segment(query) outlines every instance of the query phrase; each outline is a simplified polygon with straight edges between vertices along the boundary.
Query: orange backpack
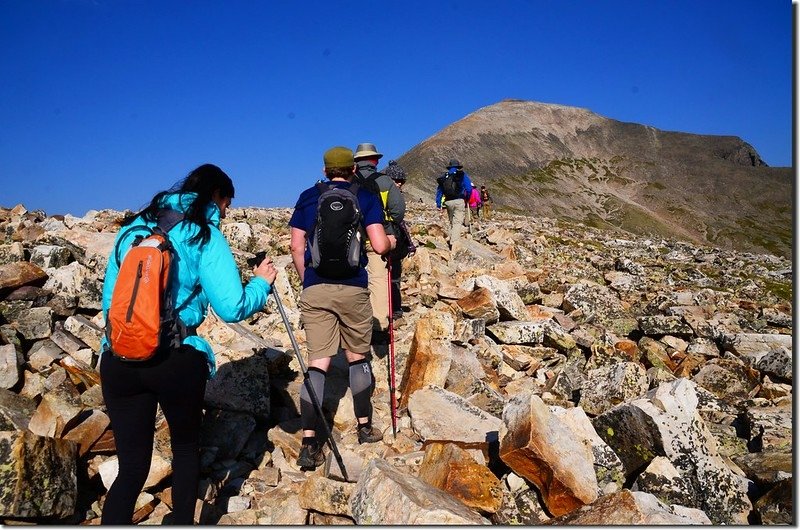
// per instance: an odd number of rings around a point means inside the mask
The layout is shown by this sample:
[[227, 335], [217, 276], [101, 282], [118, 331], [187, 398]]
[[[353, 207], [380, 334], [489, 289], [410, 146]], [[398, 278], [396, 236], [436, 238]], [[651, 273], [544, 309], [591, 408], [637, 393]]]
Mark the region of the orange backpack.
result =
[[162, 210], [158, 212], [158, 225], [152, 229], [140, 226], [133, 228], [148, 230], [151, 234], [137, 236], [121, 263], [113, 292], [106, 325], [106, 334], [110, 349], [118, 358], [131, 361], [143, 361], [151, 358], [162, 344], [163, 339], [170, 340], [169, 332], [174, 331], [177, 317], [169, 287], [174, 249], [167, 234], [178, 223], [183, 220], [183, 215], [172, 210]]

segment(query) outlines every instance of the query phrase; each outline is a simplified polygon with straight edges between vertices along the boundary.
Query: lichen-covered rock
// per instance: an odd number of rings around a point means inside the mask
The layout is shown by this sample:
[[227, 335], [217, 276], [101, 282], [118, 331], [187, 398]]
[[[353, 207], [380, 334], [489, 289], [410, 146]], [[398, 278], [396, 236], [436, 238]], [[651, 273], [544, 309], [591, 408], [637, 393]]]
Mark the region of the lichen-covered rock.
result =
[[251, 244], [253, 233], [250, 225], [244, 222], [234, 222], [232, 223], [226, 223], [221, 226], [221, 229], [223, 233], [230, 242], [231, 246], [243, 251], [253, 251]]
[[586, 315], [593, 315], [597, 321], [607, 323], [616, 318], [626, 314], [625, 310], [620, 299], [607, 287], [588, 281], [581, 281], [571, 286], [564, 295], [564, 310], [573, 311], [579, 309]]
[[256, 426], [256, 422], [252, 415], [247, 413], [215, 409], [207, 409], [204, 416], [201, 434], [201, 445], [205, 447], [211, 446], [218, 448], [218, 459], [223, 460], [236, 458], [244, 447]]
[[486, 288], [491, 292], [495, 301], [501, 317], [502, 318], [513, 320], [524, 320], [528, 318], [528, 312], [524, 302], [514, 288], [507, 283], [492, 276], [486, 275], [475, 277], [475, 284], [476, 288]]
[[595, 526], [612, 524], [623, 525], [671, 525], [680, 526], [694, 524], [712, 524], [711, 520], [700, 510], [692, 510], [677, 506], [668, 506], [661, 502], [654, 496], [648, 493], [624, 490], [617, 493], [602, 497], [595, 503], [558, 518], [548, 521], [548, 525], [566, 525]]
[[641, 491], [652, 494], [662, 502], [668, 505], [675, 504], [685, 506], [693, 504], [693, 497], [697, 495], [692, 482], [686, 478], [666, 457], [658, 456], [652, 460], [645, 470], [637, 477], [632, 488], [633, 491]]
[[25, 260], [24, 248], [20, 242], [13, 242], [9, 244], [0, 244], [0, 265], [6, 265], [17, 262], [21, 262]]
[[551, 406], [551, 410], [555, 417], [559, 418], [581, 443], [590, 448], [594, 459], [593, 463], [599, 489], [604, 494], [609, 494], [621, 489], [625, 480], [624, 470], [621, 460], [611, 448], [597, 433], [588, 417], [581, 407], [567, 409]]
[[755, 453], [747, 453], [734, 455], [732, 459], [745, 473], [748, 478], [756, 483], [761, 485], [768, 484], [774, 484], [792, 476], [793, 472], [793, 465], [792, 467], [793, 456], [792, 452], [788, 450], [768, 450]]
[[491, 516], [492, 524], [506, 526], [517, 526], [521, 525], [526, 526], [534, 526], [543, 524], [550, 520], [551, 518], [539, 501], [539, 497], [535, 489], [530, 488], [526, 488], [522, 490], [512, 492], [504, 490], [503, 500], [500, 509]]
[[790, 525], [796, 522], [793, 517], [793, 503], [795, 495], [793, 493], [794, 487], [793, 478], [786, 478], [777, 484], [764, 495], [757, 500], [754, 506], [762, 525]]
[[770, 351], [747, 354], [744, 356], [744, 360], [753, 367], [760, 371], [779, 379], [791, 382], [793, 379], [793, 354], [791, 349], [784, 347], [768, 350]]
[[673, 335], [692, 335], [694, 330], [687, 324], [683, 317], [679, 316], [651, 315], [653, 316], [643, 316], [638, 318], [639, 327], [643, 334], [650, 336]]
[[661, 368], [666, 370], [672, 372], [676, 369], [677, 365], [669, 355], [665, 346], [658, 341], [650, 337], [644, 336], [639, 340], [638, 344], [647, 365], [651, 367]]
[[37, 265], [43, 269], [54, 268], [58, 268], [67, 265], [74, 259], [69, 249], [63, 246], [51, 245], [37, 245], [31, 251], [30, 262]]
[[[397, 394], [403, 401], [397, 411], [397, 438], [390, 433], [388, 345], [376, 340], [371, 352], [376, 385], [373, 400], [373, 422], [385, 433], [382, 443], [357, 444], [346, 358], [337, 354], [329, 372], [323, 404], [348, 472], [349, 486], [327, 447], [325, 465], [312, 473], [299, 471], [295, 464], [303, 432], [297, 419], [302, 376], [272, 295], [263, 310], [235, 326], [221, 322], [211, 311], [200, 331], [217, 354], [219, 376], [208, 384], [208, 412], [201, 455], [203, 486], [195, 520], [204, 524], [354, 524], [355, 518], [316, 511], [347, 511], [318, 485], [352, 489], [374, 457], [383, 459], [398, 472], [417, 478], [428, 450], [450, 437], [490, 480], [497, 467], [497, 438], [505, 433], [500, 416], [513, 396], [536, 394], [587, 452], [587, 482], [593, 471], [600, 502], [616, 492], [630, 495], [612, 516], [637, 522], [683, 524], [742, 521], [748, 506], [736, 503], [744, 486], [758, 506], [747, 514], [749, 523], [792, 522], [791, 481], [792, 428], [792, 263], [783, 257], [698, 247], [688, 243], [609, 232], [574, 223], [496, 212], [493, 220], [483, 220], [450, 252], [440, 212], [409, 200], [406, 217], [419, 250], [403, 262], [402, 294], [404, 315], [393, 328]], [[100, 305], [103, 272], [124, 212], [90, 211], [83, 218], [30, 212], [22, 206], [0, 209], [0, 265], [37, 272], [16, 287], [2, 284], [7, 275], [0, 273], [0, 348], [7, 351], [5, 395], [0, 392], [0, 419], [11, 432], [30, 427], [33, 402], [44, 404], [32, 428], [77, 442], [77, 474], [88, 476], [77, 513], [27, 518], [24, 523], [97, 523], [104, 491], [116, 471], [116, 450], [95, 368], [103, 321]], [[244, 263], [254, 250], [267, 250], [279, 270], [275, 285], [302, 351], [306, 340], [296, 300], [302, 288], [290, 256], [289, 208], [231, 208], [222, 223], [244, 282], [252, 273]], [[588, 372], [620, 363], [641, 363], [647, 371], [650, 396], [628, 397], [590, 421], [579, 404], [610, 381], [589, 380]], [[169, 431], [162, 414], [157, 419], [153, 483], [138, 501], [135, 522], [163, 524], [171, 506]], [[542, 524], [551, 519], [537, 485], [510, 472], [505, 477], [501, 507], [490, 516], [495, 524]], [[409, 406], [432, 383], [457, 395], [452, 402], [433, 394]], [[665, 505], [634, 487], [649, 490], [696, 507]], [[468, 488], [481, 482], [465, 471], [450, 478]], [[431, 505], [420, 509], [408, 503], [425, 520], [442, 503], [434, 496]], [[695, 380], [696, 408], [682, 390], [685, 380]], [[31, 312], [50, 318], [26, 319], [34, 325], [18, 325]], [[379, 510], [394, 509], [390, 492]], [[481, 295], [472, 308], [458, 303]], [[67, 401], [53, 398], [67, 389]]]
[[626, 465], [626, 470], [632, 471], [651, 461], [657, 456], [666, 456], [670, 462], [692, 485], [696, 493], [688, 507], [701, 508], [715, 524], [746, 524], [748, 515], [752, 507], [746, 493], [747, 485], [745, 481], [732, 473], [718, 452], [715, 440], [697, 412], [698, 400], [695, 384], [686, 379], [679, 379], [673, 382], [662, 384], [642, 398], [618, 406], [595, 419], [594, 425], [598, 433], [617, 453]]
[[51, 308], [47, 307], [37, 307], [28, 309], [19, 312], [12, 324], [23, 337], [29, 341], [33, 341], [46, 338], [51, 335], [53, 320], [53, 312]]
[[631, 362], [622, 362], [594, 369], [589, 371], [580, 399], [580, 405], [588, 414], [599, 415], [620, 403], [628, 401], [644, 394], [648, 389], [648, 382], [646, 370], [640, 364]]
[[5, 389], [0, 389], [0, 431], [26, 430], [31, 419], [36, 409], [36, 402], [32, 399]]
[[746, 409], [745, 418], [748, 429], [751, 448], [759, 451], [767, 449], [783, 450], [792, 447], [792, 425], [793, 421], [792, 404], [791, 398], [782, 398], [775, 401], [760, 399], [753, 400], [753, 404]]
[[15, 386], [19, 382], [20, 378], [22, 360], [14, 344], [5, 344], [0, 346], [0, 388], [5, 389], [9, 389]]
[[299, 493], [300, 506], [305, 509], [335, 515], [353, 516], [349, 503], [351, 497], [356, 488], [355, 484], [337, 481], [319, 476], [312, 476], [301, 485]]
[[487, 327], [487, 331], [491, 333], [497, 340], [500, 344], [521, 344], [540, 345], [543, 343], [545, 335], [546, 321], [511, 321], [507, 322], [501, 322]]
[[756, 357], [760, 354], [764, 354], [776, 349], [785, 348], [791, 351], [793, 339], [791, 335], [776, 334], [743, 333], [723, 335], [722, 342], [725, 349], [732, 352], [741, 357]]
[[53, 269], [44, 286], [48, 290], [59, 293], [63, 296], [74, 297], [78, 300], [81, 307], [89, 309], [100, 310], [102, 299], [102, 283], [96, 275], [101, 271], [94, 271], [79, 262], [75, 261], [61, 268]]
[[721, 398], [730, 398], [747, 399], [750, 393], [759, 383], [758, 375], [739, 363], [725, 359], [713, 359], [699, 369], [691, 378], [695, 383]]
[[230, 349], [217, 352], [217, 374], [206, 386], [205, 400], [208, 405], [215, 408], [232, 411], [246, 412], [258, 418], [268, 419], [270, 412], [270, 394], [269, 361], [266, 356], [258, 354], [255, 348], [248, 351], [234, 350]]
[[26, 518], [47, 517], [62, 518], [72, 515], [75, 509], [77, 496], [76, 445], [70, 441], [38, 436], [28, 431], [0, 432], [0, 516], [15, 518]]

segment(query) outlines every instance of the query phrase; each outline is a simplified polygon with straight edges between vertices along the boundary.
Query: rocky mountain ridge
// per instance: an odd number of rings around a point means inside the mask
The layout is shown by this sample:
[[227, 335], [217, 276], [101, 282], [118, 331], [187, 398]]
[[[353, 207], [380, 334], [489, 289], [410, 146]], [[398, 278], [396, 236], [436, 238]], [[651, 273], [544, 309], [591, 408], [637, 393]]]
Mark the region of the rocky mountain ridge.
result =
[[620, 228], [638, 235], [674, 237], [700, 244], [790, 256], [792, 240], [792, 169], [767, 167], [754, 148], [737, 137], [703, 135], [663, 131], [648, 126], [609, 119], [580, 108], [509, 99], [478, 110], [448, 126], [397, 158], [409, 175], [407, 194], [415, 199], [432, 205], [436, 179], [450, 158], [459, 159], [476, 184], [489, 186], [496, 205], [510, 212], [581, 222], [601, 228]]
[[[695, 245], [666, 238], [648, 238], [547, 218], [531, 218], [505, 213], [472, 226], [465, 240], [448, 250], [445, 219], [428, 207], [411, 203], [408, 216], [419, 251], [405, 262], [402, 288], [405, 312], [394, 333], [399, 405], [398, 436], [391, 431], [386, 343], [373, 343], [375, 424], [384, 431], [384, 442], [358, 445], [344, 362], [336, 357], [323, 399], [350, 481], [345, 481], [333, 458], [315, 472], [303, 472], [294, 465], [300, 446], [299, 409], [300, 370], [274, 300], [246, 322], [226, 325], [212, 314], [198, 331], [214, 345], [219, 373], [207, 388], [201, 455], [202, 478], [195, 520], [204, 524], [705, 524], [792, 523], [792, 264], [786, 258]], [[105, 412], [96, 368], [103, 323], [100, 308], [102, 275], [122, 213], [109, 210], [56, 218], [20, 207], [0, 209], [0, 516], [4, 522], [96, 524], [116, 469], [113, 429]], [[221, 226], [241, 267], [257, 250], [268, 250], [280, 271], [275, 285], [301, 345], [305, 343], [296, 302], [300, 287], [289, 256], [289, 209], [233, 209]], [[160, 415], [151, 473], [137, 505], [136, 521], [150, 525], [168, 521], [171, 501], [168, 428]]]

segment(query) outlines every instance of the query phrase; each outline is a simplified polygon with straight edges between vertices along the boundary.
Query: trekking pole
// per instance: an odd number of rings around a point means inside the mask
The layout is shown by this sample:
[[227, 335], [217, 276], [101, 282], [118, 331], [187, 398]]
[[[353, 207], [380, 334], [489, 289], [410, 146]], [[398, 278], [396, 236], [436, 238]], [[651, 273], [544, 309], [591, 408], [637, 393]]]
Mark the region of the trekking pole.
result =
[[390, 338], [389, 343], [390, 384], [389, 390], [390, 392], [390, 402], [393, 436], [395, 439], [397, 432], [397, 417], [395, 387], [395, 367], [394, 336], [392, 288], [392, 280], [391, 257], [387, 256], [388, 284], [389, 321], [389, 334]]
[[289, 335], [292, 346], [303, 373], [304, 383], [311, 399], [313, 405], [324, 427], [328, 443], [345, 480], [349, 483], [349, 479], [342, 458], [334, 441], [332, 433], [324, 416], [320, 401], [317, 396], [311, 383], [307, 368], [302, 358], [299, 346], [292, 331], [291, 326], [283, 306], [277, 292], [273, 289], [272, 294]]

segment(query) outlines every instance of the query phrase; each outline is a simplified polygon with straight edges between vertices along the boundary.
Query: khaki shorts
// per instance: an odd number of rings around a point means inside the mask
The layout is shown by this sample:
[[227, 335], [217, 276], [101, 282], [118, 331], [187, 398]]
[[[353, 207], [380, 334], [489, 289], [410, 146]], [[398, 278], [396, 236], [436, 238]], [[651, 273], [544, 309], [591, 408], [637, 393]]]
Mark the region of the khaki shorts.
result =
[[354, 353], [365, 354], [369, 352], [372, 335], [372, 310], [368, 288], [331, 284], [319, 284], [307, 288], [302, 291], [300, 298], [301, 321], [305, 329], [309, 361], [336, 355], [340, 347]]

